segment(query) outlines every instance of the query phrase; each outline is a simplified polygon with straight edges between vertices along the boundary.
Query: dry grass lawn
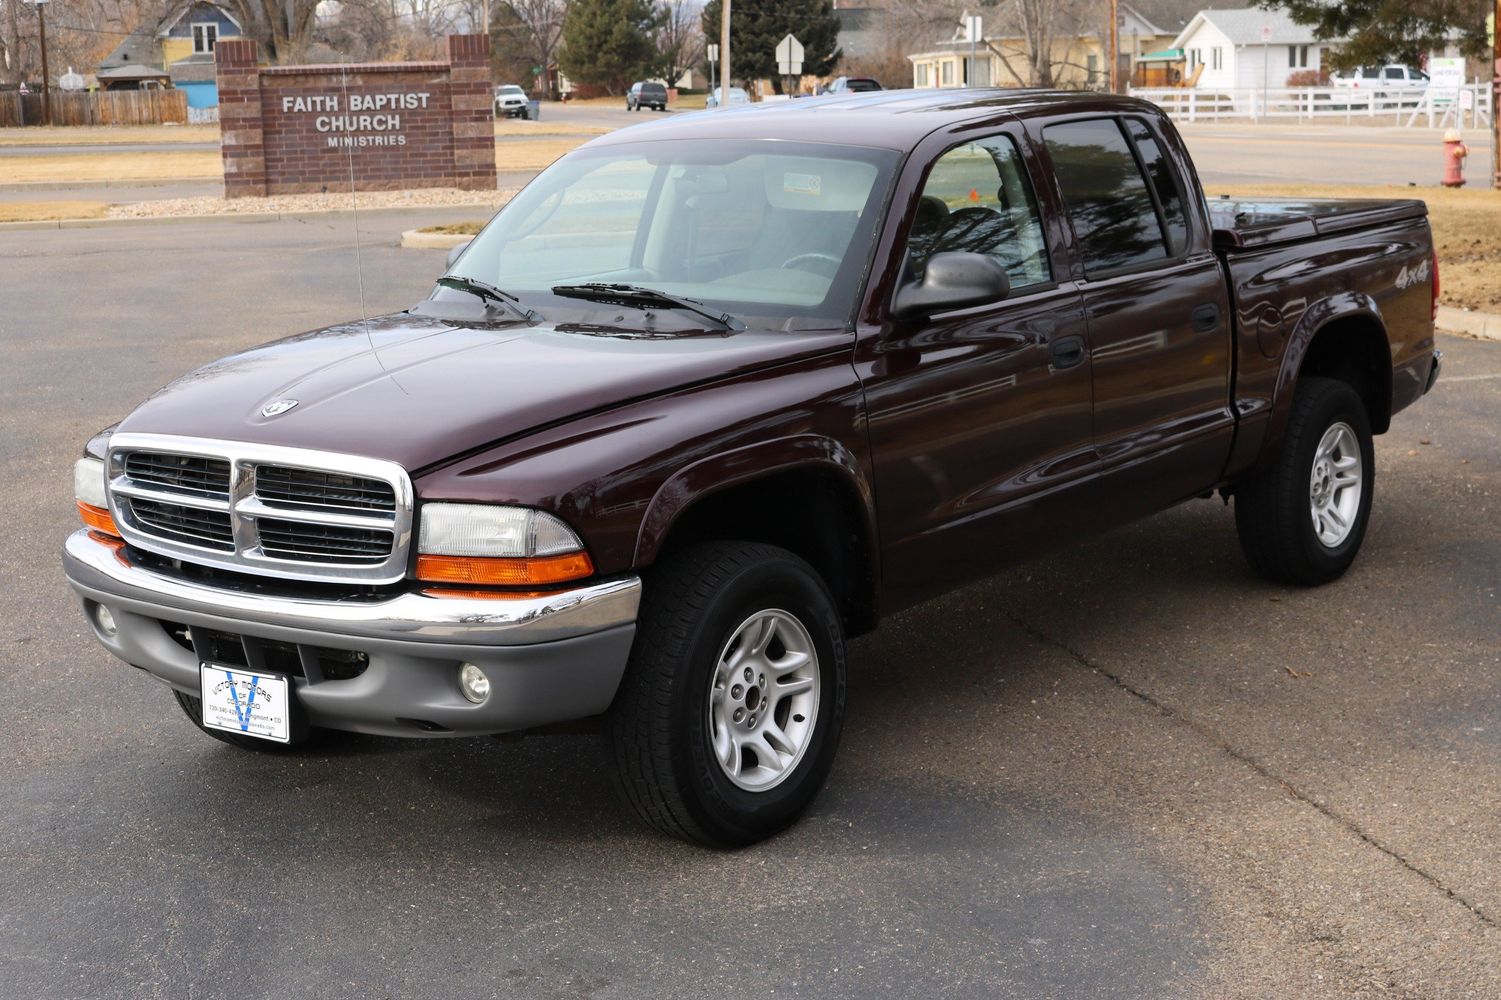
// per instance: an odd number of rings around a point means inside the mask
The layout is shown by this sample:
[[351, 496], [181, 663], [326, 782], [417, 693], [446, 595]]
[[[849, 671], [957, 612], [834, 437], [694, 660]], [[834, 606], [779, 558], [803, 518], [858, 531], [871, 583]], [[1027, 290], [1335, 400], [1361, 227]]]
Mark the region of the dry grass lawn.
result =
[[610, 126], [562, 123], [545, 119], [537, 121], [509, 118], [498, 118], [495, 123], [494, 132], [497, 137], [528, 136], [541, 137], [563, 135], [595, 135], [606, 134], [616, 129]]
[[1233, 197], [1416, 198], [1426, 201], [1440, 264], [1443, 305], [1494, 313], [1501, 312], [1501, 193], [1483, 189], [1460, 189], [1365, 186], [1288, 185], [1208, 186], [1206, 193], [1212, 198], [1225, 193]]
[[148, 125], [144, 126], [97, 126], [0, 128], [0, 146], [75, 145], [91, 145], [180, 142], [219, 142], [219, 129], [217, 125]]
[[541, 170], [566, 153], [583, 144], [584, 139], [539, 139], [534, 141], [503, 142], [496, 145], [496, 166], [498, 170]]
[[123, 180], [154, 180], [180, 178], [213, 179], [223, 176], [220, 152], [202, 152], [102, 153], [0, 157], [0, 183], [51, 182]]
[[105, 215], [107, 207], [105, 202], [78, 200], [60, 200], [40, 202], [0, 202], [0, 222], [20, 222], [99, 218]]

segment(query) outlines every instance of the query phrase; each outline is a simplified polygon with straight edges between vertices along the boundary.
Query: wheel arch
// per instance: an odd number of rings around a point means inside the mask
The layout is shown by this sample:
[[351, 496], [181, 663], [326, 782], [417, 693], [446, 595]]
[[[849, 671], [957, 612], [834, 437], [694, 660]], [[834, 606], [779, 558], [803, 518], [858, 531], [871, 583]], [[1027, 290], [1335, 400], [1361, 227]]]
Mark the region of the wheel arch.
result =
[[1377, 304], [1368, 294], [1349, 292], [1320, 301], [1305, 312], [1290, 337], [1276, 388], [1277, 409], [1285, 426], [1297, 380], [1311, 376], [1333, 378], [1351, 385], [1364, 402], [1373, 433], [1384, 433], [1390, 426], [1392, 399], [1392, 361], [1387, 329]]
[[763, 542], [787, 549], [809, 562], [830, 588], [850, 636], [871, 631], [877, 618], [878, 563], [873, 490], [863, 466], [843, 444], [822, 436], [804, 435], [763, 442], [722, 453], [684, 467], [663, 483], [651, 500], [638, 532], [634, 564], [645, 569], [667, 553], [701, 541], [728, 540]]

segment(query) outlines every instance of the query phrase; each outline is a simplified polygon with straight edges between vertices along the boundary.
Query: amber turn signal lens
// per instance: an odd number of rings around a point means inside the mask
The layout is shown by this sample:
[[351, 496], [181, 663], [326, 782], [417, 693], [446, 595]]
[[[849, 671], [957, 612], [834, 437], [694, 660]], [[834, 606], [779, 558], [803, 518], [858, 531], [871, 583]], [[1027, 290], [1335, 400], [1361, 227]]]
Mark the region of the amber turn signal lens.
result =
[[76, 501], [80, 517], [84, 525], [96, 531], [118, 538], [120, 534], [108, 510], [85, 503], [81, 501]]
[[527, 558], [461, 557], [422, 554], [417, 557], [416, 578], [428, 582], [477, 585], [530, 585], [558, 583], [583, 578], [593, 574], [594, 568], [586, 552], [576, 552], [563, 555]]

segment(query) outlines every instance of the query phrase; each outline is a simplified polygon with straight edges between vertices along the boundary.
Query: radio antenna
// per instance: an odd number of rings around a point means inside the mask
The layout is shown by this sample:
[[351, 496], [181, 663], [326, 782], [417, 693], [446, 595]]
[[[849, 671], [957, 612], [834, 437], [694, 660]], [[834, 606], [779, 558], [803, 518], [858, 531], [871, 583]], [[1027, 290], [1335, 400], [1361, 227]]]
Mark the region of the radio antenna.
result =
[[[361, 321], [372, 354], [383, 371], [387, 373], [370, 331], [363, 279], [362, 252], [359, 229], [356, 177], [353, 153], [354, 144], [353, 137], [347, 129], [342, 137], [346, 148], [354, 232], [354, 242]], [[347, 74], [348, 62], [347, 57], [340, 63], [341, 79], [344, 112], [342, 117], [348, 123], [350, 110]]]

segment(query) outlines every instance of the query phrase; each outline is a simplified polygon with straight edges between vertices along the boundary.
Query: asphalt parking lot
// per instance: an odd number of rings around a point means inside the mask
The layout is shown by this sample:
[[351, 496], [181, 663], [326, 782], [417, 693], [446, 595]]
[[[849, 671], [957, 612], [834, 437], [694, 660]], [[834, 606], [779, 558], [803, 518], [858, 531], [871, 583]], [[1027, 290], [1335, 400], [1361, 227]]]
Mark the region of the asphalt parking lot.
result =
[[[1364, 552], [1347, 578], [1315, 592], [1277, 588], [1254, 579], [1239, 558], [1230, 511], [1206, 500], [1073, 547], [906, 614], [854, 645], [846, 736], [828, 789], [798, 827], [756, 848], [725, 854], [658, 839], [617, 810], [591, 738], [411, 742], [350, 737], [282, 758], [250, 755], [204, 738], [178, 713], [166, 690], [107, 656], [90, 638], [57, 564], [60, 541], [74, 527], [70, 467], [84, 439], [184, 369], [244, 346], [359, 314], [350, 222], [333, 220], [9, 233], [0, 242], [0, 567], [0, 997], [578, 997], [1457, 998], [1501, 995], [1501, 348], [1445, 336], [1446, 378], [1378, 442], [1377, 502]], [[417, 300], [441, 266], [442, 252], [397, 250], [398, 230], [466, 213], [362, 216], [364, 285], [372, 313]]]

